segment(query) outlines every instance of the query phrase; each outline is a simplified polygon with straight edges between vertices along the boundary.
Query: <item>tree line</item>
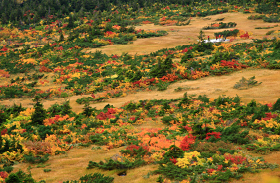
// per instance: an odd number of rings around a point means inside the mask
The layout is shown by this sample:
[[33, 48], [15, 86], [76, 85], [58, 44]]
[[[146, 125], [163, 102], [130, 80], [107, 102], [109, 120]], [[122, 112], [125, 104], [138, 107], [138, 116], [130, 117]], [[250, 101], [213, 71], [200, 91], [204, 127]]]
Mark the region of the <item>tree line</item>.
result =
[[265, 4], [271, 2], [276, 4], [279, 0], [221, 0], [223, 1], [217, 0], [0, 0], [0, 18], [1, 24], [6, 24], [11, 23], [15, 25], [27, 24], [38, 23], [41, 19], [50, 18], [62, 18], [69, 15], [71, 11], [77, 13], [81, 16], [86, 12], [101, 11], [111, 11], [114, 6], [118, 9], [132, 8], [132, 11], [139, 11], [140, 8], [150, 7], [156, 3], [164, 5], [176, 4], [181, 5], [194, 5], [196, 2], [201, 3], [213, 3], [218, 5], [220, 3], [226, 3], [238, 5], [247, 5], [253, 3], [263, 3]]

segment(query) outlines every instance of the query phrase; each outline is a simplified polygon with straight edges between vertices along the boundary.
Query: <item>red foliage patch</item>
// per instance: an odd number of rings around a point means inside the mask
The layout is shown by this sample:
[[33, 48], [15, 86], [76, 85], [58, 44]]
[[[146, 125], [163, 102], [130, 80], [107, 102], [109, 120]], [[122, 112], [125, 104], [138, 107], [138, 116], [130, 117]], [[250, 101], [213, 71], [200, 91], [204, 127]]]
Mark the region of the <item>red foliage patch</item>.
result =
[[266, 115], [266, 117], [261, 119], [264, 120], [266, 121], [269, 120], [273, 118], [276, 118], [277, 116], [277, 114], [271, 114], [271, 112], [267, 113], [265, 113]]
[[195, 143], [195, 136], [194, 136], [191, 134], [187, 135], [189, 136], [185, 136], [185, 138], [181, 141], [180, 148], [184, 151], [188, 151], [190, 149], [190, 145]]
[[7, 134], [7, 127], [5, 130], [4, 128], [1, 132], [1, 136]]
[[242, 64], [235, 60], [229, 61], [221, 60], [221, 66], [232, 68], [237, 69], [246, 68], [247, 66]]
[[216, 139], [222, 138], [221, 137], [220, 138], [221, 134], [220, 132], [213, 132], [211, 133], [207, 133], [206, 136], [206, 140], [210, 139], [213, 135]]
[[96, 117], [97, 119], [102, 120], [115, 118], [115, 116], [111, 114], [115, 114], [117, 112], [112, 108], [108, 108], [108, 111], [106, 113], [102, 112], [99, 113]]
[[170, 161], [174, 164], [178, 163], [177, 162], [177, 159], [172, 156], [172, 158], [170, 158]]
[[3, 171], [0, 172], [0, 176], [3, 180], [4, 179], [8, 177], [8, 173]]
[[233, 163], [239, 165], [237, 164], [241, 164], [246, 161], [246, 157], [244, 157], [241, 155], [235, 155], [227, 154], [229, 155], [224, 155], [225, 159], [228, 160], [229, 160]]

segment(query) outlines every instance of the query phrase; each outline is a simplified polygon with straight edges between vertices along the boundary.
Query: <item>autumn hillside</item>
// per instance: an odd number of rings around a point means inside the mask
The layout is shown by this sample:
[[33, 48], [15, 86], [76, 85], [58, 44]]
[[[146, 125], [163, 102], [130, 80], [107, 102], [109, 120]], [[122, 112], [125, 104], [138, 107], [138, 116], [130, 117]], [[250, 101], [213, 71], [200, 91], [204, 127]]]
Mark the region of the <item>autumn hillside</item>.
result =
[[10, 183], [37, 182], [57, 183], [100, 182], [104, 183], [159, 182], [180, 182], [185, 183], [210, 182], [221, 183], [228, 182], [265, 183], [280, 182], [279, 156], [280, 146], [280, 68], [279, 11], [280, 3], [274, 0], [193, 1], [156, 1], [152, 0], [142, 1], [94, 1], [80, 0], [14, 1], [0, 0], [0, 158], [0, 182]]

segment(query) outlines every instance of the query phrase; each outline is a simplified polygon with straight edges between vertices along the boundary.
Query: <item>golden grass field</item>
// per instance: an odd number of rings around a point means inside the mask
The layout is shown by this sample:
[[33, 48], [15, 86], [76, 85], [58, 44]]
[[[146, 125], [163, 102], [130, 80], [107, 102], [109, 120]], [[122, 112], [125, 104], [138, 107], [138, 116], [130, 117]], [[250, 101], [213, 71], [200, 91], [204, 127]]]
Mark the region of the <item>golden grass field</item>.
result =
[[[205, 95], [210, 98], [215, 98], [219, 96], [224, 95], [233, 97], [238, 95], [245, 104], [253, 99], [260, 102], [275, 102], [280, 96], [280, 70], [255, 69], [248, 69], [222, 76], [208, 77], [194, 81], [184, 80], [170, 85], [166, 91], [158, 91], [140, 92], [121, 98], [112, 98], [100, 103], [90, 105], [100, 109], [109, 103], [117, 107], [121, 107], [125, 102], [148, 99], [165, 99], [180, 98], [187, 91], [189, 95]], [[237, 28], [251, 33], [253, 38], [259, 39], [264, 37], [268, 30], [264, 29], [254, 29], [255, 27], [276, 25], [273, 23], [265, 23], [261, 20], [247, 20], [248, 15], [240, 13], [225, 13], [208, 17], [212, 19], [210, 20], [203, 18], [193, 18], [190, 25], [184, 26], [159, 26], [150, 24], [141, 26], [137, 26], [137, 29], [154, 29], [167, 30], [169, 34], [167, 36], [136, 40], [133, 44], [125, 45], [111, 45], [96, 49], [88, 49], [83, 51], [88, 52], [94, 52], [100, 49], [103, 53], [110, 54], [117, 54], [128, 53], [133, 55], [138, 54], [146, 54], [163, 48], [174, 47], [178, 45], [188, 44], [196, 42], [199, 30], [204, 26], [208, 25], [216, 19], [224, 17], [224, 22], [237, 22]], [[96, 169], [86, 170], [89, 161], [97, 161], [109, 158], [119, 152], [120, 148], [109, 150], [104, 149], [98, 150], [91, 150], [93, 146], [86, 148], [79, 148], [73, 149], [62, 155], [52, 156], [46, 164], [51, 164], [44, 168], [49, 168], [53, 171], [47, 173], [43, 172], [43, 168], [36, 168], [37, 165], [33, 165], [25, 163], [15, 165], [15, 170], [21, 169], [26, 171], [29, 166], [32, 167], [31, 172], [34, 179], [39, 180], [46, 180], [47, 183], [56, 183], [60, 181], [73, 180], [77, 180], [82, 176], [89, 173], [100, 172], [113, 177], [116, 183], [147, 182], [156, 182], [157, 175], [151, 175], [149, 179], [145, 179], [143, 176], [148, 174], [149, 171], [155, 170], [157, 165], [150, 165], [126, 171], [128, 176], [117, 176], [118, 171], [104, 171]], [[247, 173], [241, 180], [235, 180], [231, 182], [262, 183], [271, 183], [280, 182], [280, 168], [273, 171], [267, 170], [257, 174], [251, 174]], [[255, 76], [257, 81], [262, 82], [261, 85], [254, 87], [254, 89], [240, 90], [233, 89], [234, 84], [243, 77], [247, 78]], [[1, 105], [10, 105], [14, 103], [21, 104], [25, 107], [33, 107], [33, 103], [31, 99], [13, 99], [1, 101]], [[280, 152], [275, 152], [268, 155], [263, 156], [267, 162], [280, 164]], [[73, 111], [77, 112], [81, 112], [83, 107], [75, 102], [77, 98], [86, 97], [84, 96], [74, 96], [68, 98]], [[62, 103], [66, 99], [50, 99], [41, 101], [46, 109], [56, 103]], [[136, 128], [147, 127], [160, 127], [161, 124], [151, 121]], [[213, 38], [213, 33], [215, 30], [204, 31], [205, 35]], [[173, 90], [179, 87], [186, 87], [187, 89], [177, 93]], [[61, 87], [58, 85], [53, 85], [51, 81], [46, 87]], [[235, 39], [233, 43], [248, 41], [253, 40], [241, 40]], [[275, 27], [269, 30], [278, 30], [280, 27]]]

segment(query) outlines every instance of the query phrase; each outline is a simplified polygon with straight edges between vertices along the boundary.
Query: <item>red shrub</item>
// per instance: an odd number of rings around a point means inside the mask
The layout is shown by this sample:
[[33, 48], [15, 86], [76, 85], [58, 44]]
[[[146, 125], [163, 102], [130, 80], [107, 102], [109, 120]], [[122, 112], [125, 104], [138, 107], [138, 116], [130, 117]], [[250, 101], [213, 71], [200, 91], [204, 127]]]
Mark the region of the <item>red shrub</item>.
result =
[[145, 150], [146, 154], [149, 152], [149, 147], [148, 146], [140, 145], [130, 145], [125, 149], [129, 151], [130, 151], [132, 155], [134, 154], [138, 154], [135, 152], [141, 148]]
[[6, 128], [1, 131], [1, 135], [3, 135], [7, 134], [7, 128]]
[[207, 133], [206, 136], [206, 140], [210, 139], [213, 135], [216, 139], [222, 138], [221, 137], [220, 138], [221, 134], [220, 132], [213, 132], [211, 133]]
[[108, 108], [108, 111], [106, 113], [102, 112], [99, 113], [96, 117], [97, 119], [102, 120], [115, 118], [115, 116], [111, 114], [115, 114], [117, 112], [112, 108]]
[[195, 143], [195, 136], [194, 136], [191, 134], [190, 134], [184, 138], [181, 142], [180, 147], [183, 151], [188, 151], [190, 149], [190, 145]]
[[224, 155], [225, 159], [228, 160], [229, 160], [233, 163], [239, 165], [237, 164], [241, 164], [246, 161], [246, 157], [244, 157], [241, 155], [235, 155], [227, 154], [229, 155]]
[[270, 111], [269, 113], [265, 113], [266, 115], [266, 117], [265, 118], [261, 118], [266, 121], [272, 119], [272, 118], [276, 118], [277, 116], [277, 114], [273, 114], [273, 116]]
[[4, 179], [8, 177], [8, 173], [4, 171], [2, 171], [0, 172], [0, 176], [3, 180]]

